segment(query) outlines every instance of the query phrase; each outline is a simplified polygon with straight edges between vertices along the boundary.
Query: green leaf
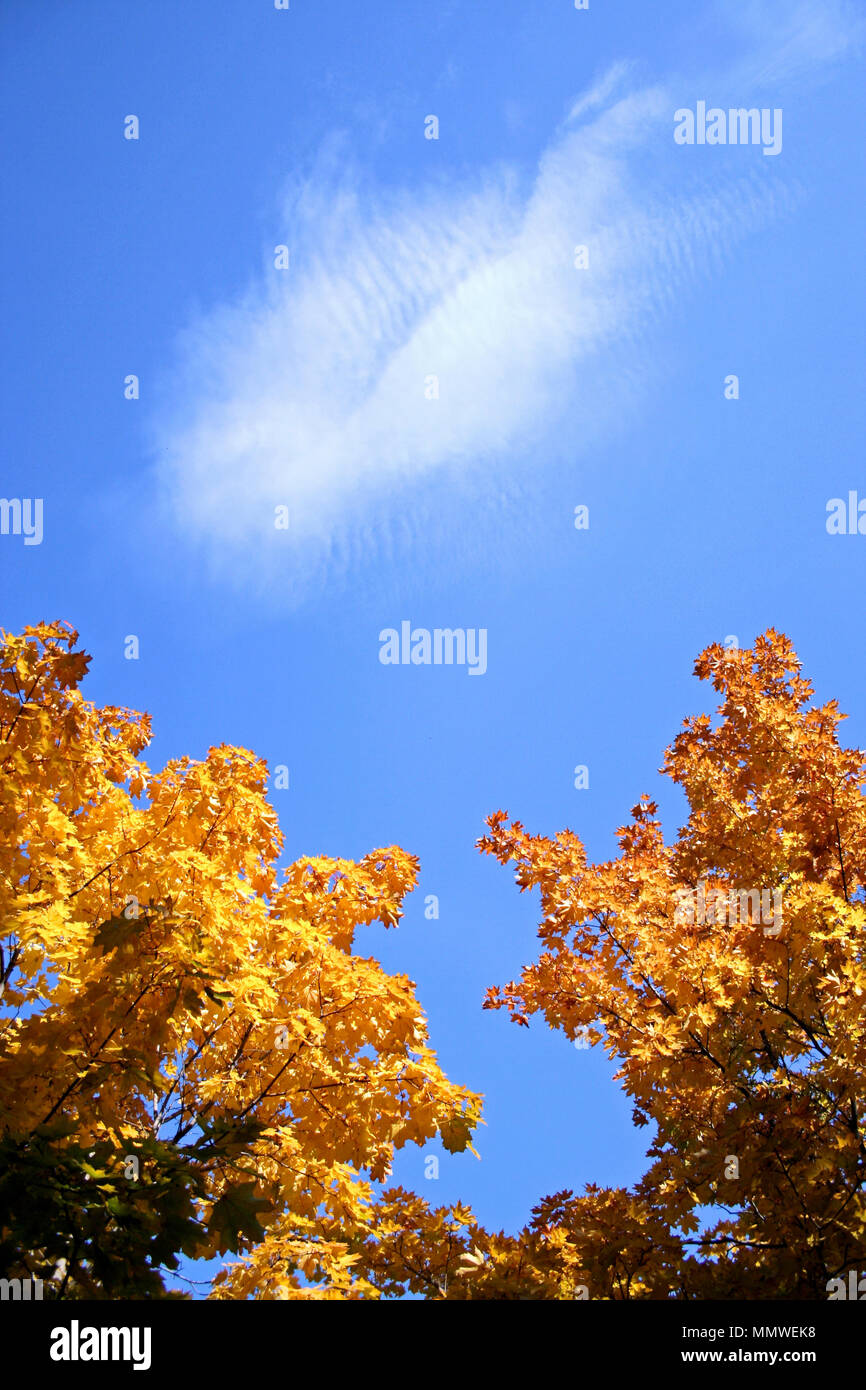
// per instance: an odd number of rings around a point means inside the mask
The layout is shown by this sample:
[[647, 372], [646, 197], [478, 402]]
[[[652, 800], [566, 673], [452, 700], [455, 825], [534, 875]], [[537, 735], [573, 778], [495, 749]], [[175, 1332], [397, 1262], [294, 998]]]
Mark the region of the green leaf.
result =
[[238, 1253], [241, 1236], [257, 1242], [264, 1238], [265, 1232], [258, 1219], [258, 1213], [270, 1209], [270, 1203], [265, 1199], [255, 1196], [255, 1182], [239, 1185], [226, 1191], [213, 1208], [209, 1225], [209, 1229], [218, 1235], [221, 1255], [228, 1250]]
[[134, 919], [128, 919], [123, 916], [113, 916], [99, 926], [94, 936], [94, 944], [105, 953], [112, 951], [128, 943], [132, 938], [138, 929], [138, 922]]

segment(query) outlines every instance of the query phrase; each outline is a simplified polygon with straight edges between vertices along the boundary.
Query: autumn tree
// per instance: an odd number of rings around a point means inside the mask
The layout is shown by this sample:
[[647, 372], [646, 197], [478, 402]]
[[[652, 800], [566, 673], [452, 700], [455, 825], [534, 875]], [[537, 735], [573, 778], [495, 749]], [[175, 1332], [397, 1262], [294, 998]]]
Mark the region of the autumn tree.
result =
[[404, 896], [416, 885], [417, 861], [396, 847], [374, 851], [358, 862], [313, 856], [279, 869], [282, 841], [262, 760], [239, 748], [215, 747], [202, 762], [180, 757], [154, 773], [140, 757], [151, 735], [147, 716], [87, 702], [79, 688], [89, 663], [70, 628], [55, 622], [0, 639], [0, 1276], [45, 1279], [53, 1297], [162, 1296], [179, 1258], [234, 1253], [246, 1258], [218, 1284], [225, 1297], [374, 1298], [380, 1293], [355, 1266], [371, 1227], [371, 1202], [400, 1145], [440, 1137], [449, 1150], [465, 1149], [478, 1116], [479, 1097], [447, 1080], [438, 1066], [412, 982], [354, 950], [356, 928], [373, 922], [396, 926]]
[[607, 863], [590, 864], [578, 835], [532, 836], [501, 812], [491, 816], [481, 850], [514, 867], [520, 890], [539, 890], [541, 908], [539, 957], [514, 982], [490, 990], [484, 1007], [505, 1010], [520, 1027], [538, 1016], [573, 1040], [581, 1032], [618, 1062], [617, 1077], [633, 1104], [634, 1123], [649, 1128], [648, 1168], [632, 1191], [591, 1186], [580, 1196], [568, 1188], [539, 1202], [526, 1229], [514, 1236], [487, 1233], [465, 1207], [430, 1209], [414, 1195], [393, 1190], [381, 1204], [379, 1230], [365, 1243], [365, 1267], [372, 1283], [392, 1293], [401, 1287], [430, 1298], [829, 1298], [849, 1270], [866, 1270], [866, 1039], [864, 755], [839, 745], [837, 702], [816, 706], [790, 642], [771, 629], [746, 652], [710, 646], [694, 668], [722, 696], [717, 718], [690, 717], [666, 754], [664, 770], [686, 793], [689, 816], [673, 842], [665, 844], [655, 804], [644, 796], [619, 834], [619, 854]]

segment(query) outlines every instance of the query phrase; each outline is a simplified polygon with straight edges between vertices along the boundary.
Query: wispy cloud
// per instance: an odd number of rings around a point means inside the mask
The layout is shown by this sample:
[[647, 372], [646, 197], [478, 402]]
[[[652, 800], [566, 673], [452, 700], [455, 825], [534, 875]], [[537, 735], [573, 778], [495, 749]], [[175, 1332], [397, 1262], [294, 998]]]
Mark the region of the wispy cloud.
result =
[[[682, 94], [659, 86], [634, 89], [631, 68], [618, 63], [575, 103], [541, 159], [531, 184], [505, 168], [479, 174], [475, 188], [376, 192], [365, 185], [337, 138], [327, 147], [314, 173], [286, 202], [292, 268], [267, 271], [245, 297], [192, 327], [182, 343], [177, 400], [184, 403], [162, 427], [162, 481], [176, 513], [229, 556], [244, 548], [262, 564], [287, 535], [274, 531], [274, 507], [289, 507], [291, 545], [304, 570], [345, 567], [360, 546], [400, 544], [394, 498], [438, 473], [453, 482], [518, 448], [528, 449], [581, 394], [588, 419], [616, 407], [617, 387], [602, 367], [606, 351], [628, 351], [691, 278], [718, 268], [726, 248], [775, 213], [786, 196], [782, 178], [766, 178], [766, 160], [713, 163], [687, 173], [670, 136], [672, 116]], [[577, 245], [588, 246], [589, 269], [575, 267]], [[645, 369], [646, 354], [635, 353], [631, 371], [637, 379]]]
[[766, 0], [742, 0], [736, 7], [726, 6], [727, 19], [740, 30], [746, 47], [740, 75], [758, 86], [770, 87], [797, 81], [805, 77], [816, 76], [825, 79], [839, 61], [862, 47], [866, 25], [862, 5], [851, 0], [786, 0], [777, 5], [768, 5]]

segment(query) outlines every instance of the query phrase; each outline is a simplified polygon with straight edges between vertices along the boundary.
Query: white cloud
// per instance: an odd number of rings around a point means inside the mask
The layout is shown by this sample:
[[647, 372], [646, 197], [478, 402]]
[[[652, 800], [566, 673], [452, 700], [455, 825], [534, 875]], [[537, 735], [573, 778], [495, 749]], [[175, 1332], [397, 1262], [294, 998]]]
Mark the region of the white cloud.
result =
[[[246, 297], [198, 324], [183, 342], [183, 408], [162, 431], [163, 480], [178, 516], [228, 555], [255, 542], [256, 564], [267, 559], [276, 504], [290, 507], [292, 545], [309, 571], [317, 560], [336, 570], [362, 547], [400, 543], [391, 499], [439, 472], [451, 481], [539, 438], [575, 396], [575, 380], [583, 379], [586, 419], [616, 407], [617, 386], [601, 365], [605, 350], [628, 348], [694, 275], [714, 267], [726, 248], [773, 213], [784, 186], [748, 161], [704, 163], [702, 176], [680, 161], [670, 133], [679, 95], [653, 87], [611, 101], [630, 73], [619, 63], [578, 102], [542, 157], [531, 187], [523, 188], [515, 171], [499, 170], [480, 177], [474, 190], [373, 194], [346, 172], [339, 141], [290, 201], [291, 270], [269, 270]], [[574, 268], [575, 245], [589, 246], [590, 270]], [[425, 379], [438, 376], [439, 400], [425, 399]], [[646, 353], [631, 363], [635, 378], [645, 370]]]
[[728, 20], [741, 30], [747, 49], [741, 68], [743, 78], [765, 88], [791, 83], [816, 75], [825, 80], [835, 63], [861, 47], [866, 29], [862, 7], [847, 0], [785, 0], [774, 6], [768, 6], [766, 0], [741, 0], [736, 7], [726, 7]]
[[619, 61], [611, 66], [590, 89], [579, 97], [572, 107], [568, 119], [570, 123], [576, 121], [588, 111], [594, 110], [608, 102], [616, 90], [620, 88], [632, 70], [633, 65], [625, 61]]

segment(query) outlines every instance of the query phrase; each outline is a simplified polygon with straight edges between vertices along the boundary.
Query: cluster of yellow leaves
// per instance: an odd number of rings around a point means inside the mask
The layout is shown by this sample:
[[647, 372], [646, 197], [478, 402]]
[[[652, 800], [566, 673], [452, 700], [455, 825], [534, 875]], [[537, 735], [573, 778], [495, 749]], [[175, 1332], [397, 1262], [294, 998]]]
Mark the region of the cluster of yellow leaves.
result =
[[[827, 1280], [866, 1266], [866, 987], [864, 879], [866, 836], [863, 753], [839, 747], [837, 703], [814, 707], [789, 640], [770, 629], [749, 652], [708, 647], [694, 668], [721, 693], [720, 719], [690, 718], [666, 755], [665, 770], [685, 791], [691, 811], [674, 844], [666, 847], [654, 804], [644, 797], [619, 835], [620, 855], [610, 862], [590, 865], [577, 835], [531, 836], [500, 812], [490, 818], [481, 849], [514, 866], [519, 888], [540, 890], [540, 955], [514, 982], [489, 991], [485, 1008], [504, 1008], [523, 1026], [537, 1013], [572, 1040], [582, 1028], [620, 1064], [617, 1076], [634, 1103], [635, 1123], [652, 1126], [651, 1165], [633, 1193], [589, 1188], [582, 1198], [559, 1193], [536, 1208], [534, 1221], [516, 1238], [488, 1237], [467, 1212], [412, 1210], [412, 1240], [396, 1227], [385, 1252], [367, 1256], [372, 1276], [382, 1278], [383, 1259], [417, 1293], [431, 1271], [439, 1297], [563, 1298], [582, 1283], [593, 1298], [676, 1297], [826, 1298]], [[764, 890], [781, 893], [781, 928], [777, 934], [752, 921], [683, 920], [676, 912], [681, 893], [697, 894], [700, 885], [726, 891]], [[458, 1251], [446, 1257], [440, 1232], [456, 1222]], [[720, 1219], [710, 1227], [699, 1218], [710, 1207]]]
[[533, 1210], [531, 1222], [516, 1236], [485, 1231], [465, 1205], [431, 1208], [418, 1195], [391, 1188], [375, 1205], [368, 1236], [359, 1250], [359, 1265], [375, 1289], [390, 1297], [404, 1291], [433, 1300], [466, 1301], [489, 1300], [580, 1300], [598, 1298], [668, 1298], [682, 1255], [681, 1241], [670, 1233], [665, 1218], [632, 1193], [590, 1186], [580, 1199], [567, 1190], [545, 1199]]
[[[153, 1138], [198, 1154], [204, 1253], [236, 1248], [245, 1258], [217, 1279], [213, 1297], [354, 1300], [414, 1294], [433, 1299], [826, 1298], [827, 1280], [866, 1266], [866, 1024], [864, 755], [839, 746], [836, 702], [817, 707], [788, 640], [771, 630], [744, 653], [709, 647], [695, 667], [723, 695], [718, 718], [690, 718], [666, 755], [665, 770], [685, 791], [690, 815], [672, 845], [665, 845], [655, 805], [644, 796], [619, 834], [618, 857], [592, 865], [573, 832], [533, 837], [498, 812], [480, 848], [514, 867], [520, 888], [540, 890], [539, 958], [485, 1001], [525, 1026], [535, 1014], [573, 1040], [583, 1030], [615, 1060], [637, 1124], [651, 1126], [650, 1167], [632, 1191], [591, 1186], [546, 1197], [517, 1236], [486, 1232], [466, 1206], [434, 1208], [401, 1188], [380, 1192], [398, 1146], [439, 1136], [450, 1150], [468, 1147], [480, 1099], [442, 1076], [410, 981], [353, 952], [355, 928], [374, 921], [395, 925], [418, 863], [395, 846], [352, 861], [307, 857], [278, 872], [282, 843], [262, 762], [241, 749], [215, 748], [202, 763], [179, 758], [155, 774], [139, 759], [151, 733], [146, 716], [89, 705], [77, 688], [87, 666], [71, 631], [55, 623], [1, 638], [0, 682], [0, 1136], [25, 1137], [62, 1117], [76, 1140], [130, 1153]], [[679, 914], [682, 894], [779, 894], [780, 931], [754, 919]]]
[[[182, 1150], [204, 1133], [222, 1136], [201, 1162], [207, 1197], [200, 1209], [203, 1224], [229, 1208], [239, 1183], [266, 1236], [242, 1235], [237, 1248], [256, 1252], [219, 1282], [221, 1296], [345, 1297], [352, 1284], [352, 1232], [367, 1233], [371, 1183], [388, 1175], [396, 1147], [440, 1136], [452, 1148], [465, 1148], [479, 1116], [479, 1097], [449, 1082], [439, 1067], [411, 981], [352, 951], [358, 925], [399, 922], [402, 899], [416, 885], [417, 860], [395, 847], [375, 851], [359, 861], [304, 857], [280, 873], [281, 834], [267, 795], [266, 764], [241, 748], [218, 747], [199, 762], [181, 757], [154, 774], [139, 757], [151, 737], [148, 717], [122, 709], [94, 707], [78, 689], [89, 659], [74, 649], [78, 634], [57, 622], [0, 637], [0, 1133], [21, 1138], [62, 1117], [81, 1144], [109, 1139], [119, 1152], [135, 1154], [137, 1142], [160, 1137]], [[217, 1223], [203, 1254], [223, 1248]]]

